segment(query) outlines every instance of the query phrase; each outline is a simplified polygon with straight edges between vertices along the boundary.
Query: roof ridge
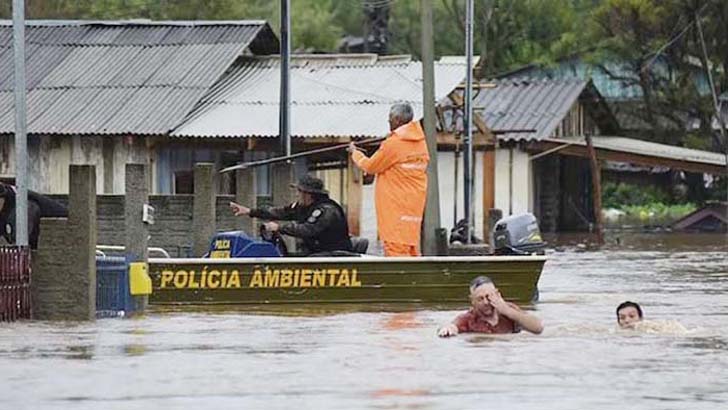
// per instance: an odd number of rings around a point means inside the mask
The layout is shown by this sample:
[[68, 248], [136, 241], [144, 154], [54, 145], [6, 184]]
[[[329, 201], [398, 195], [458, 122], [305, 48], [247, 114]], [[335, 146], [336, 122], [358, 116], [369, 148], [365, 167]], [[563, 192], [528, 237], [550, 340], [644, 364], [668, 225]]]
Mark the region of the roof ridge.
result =
[[[162, 20], [140, 19], [114, 20], [76, 20], [54, 19], [30, 19], [26, 21], [26, 26], [33, 27], [57, 27], [80, 26], [143, 26], [147, 27], [152, 26], [235, 26], [264, 25], [268, 22], [264, 20]], [[0, 19], [0, 26], [8, 26], [12, 27], [12, 20], [4, 19]]]
[[538, 77], [522, 77], [520, 78], [500, 78], [484, 79], [479, 81], [480, 84], [487, 83], [498, 85], [522, 85], [526, 86], [531, 85], [565, 85], [586, 84], [591, 80], [587, 80], [578, 78], [567, 78], [553, 79]]

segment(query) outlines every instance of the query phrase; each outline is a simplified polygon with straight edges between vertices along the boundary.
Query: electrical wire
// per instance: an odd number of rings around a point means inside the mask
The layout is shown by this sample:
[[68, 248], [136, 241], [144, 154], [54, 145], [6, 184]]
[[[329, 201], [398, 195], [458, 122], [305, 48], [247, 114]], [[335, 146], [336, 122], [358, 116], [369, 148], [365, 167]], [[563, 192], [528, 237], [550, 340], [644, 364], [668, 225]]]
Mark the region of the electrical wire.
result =
[[705, 3], [695, 14], [695, 18], [690, 21], [679, 33], [672, 38], [665, 44], [657, 50], [652, 58], [641, 68], [643, 71], [649, 69], [664, 51], [680, 39], [696, 22], [702, 13], [707, 7], [710, 3]]

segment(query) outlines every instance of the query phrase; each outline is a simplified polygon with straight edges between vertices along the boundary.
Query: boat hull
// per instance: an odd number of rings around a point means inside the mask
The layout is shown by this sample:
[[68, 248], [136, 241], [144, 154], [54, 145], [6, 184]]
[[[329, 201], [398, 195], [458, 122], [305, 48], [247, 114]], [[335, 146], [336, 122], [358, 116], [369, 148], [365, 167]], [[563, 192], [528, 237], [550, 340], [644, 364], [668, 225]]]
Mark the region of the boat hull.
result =
[[529, 303], [537, 296], [537, 286], [546, 257], [541, 256], [483, 256], [479, 257], [364, 258], [250, 258], [228, 259], [150, 259], [149, 268], [153, 289], [149, 302], [154, 305], [249, 305], [340, 303], [461, 303], [467, 301], [468, 285], [475, 276], [486, 275], [494, 280], [505, 299], [520, 303]]

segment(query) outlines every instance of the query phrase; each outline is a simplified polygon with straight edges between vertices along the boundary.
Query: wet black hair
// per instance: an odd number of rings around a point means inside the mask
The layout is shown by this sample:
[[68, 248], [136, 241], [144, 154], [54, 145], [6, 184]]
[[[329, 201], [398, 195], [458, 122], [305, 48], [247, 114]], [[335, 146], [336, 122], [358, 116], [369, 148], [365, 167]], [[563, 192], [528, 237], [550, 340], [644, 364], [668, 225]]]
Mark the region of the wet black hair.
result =
[[630, 307], [634, 307], [637, 311], [640, 318], [641, 320], [643, 317], [643, 313], [641, 307], [637, 303], [629, 301], [625, 301], [620, 304], [616, 309], [616, 314], [618, 321], [619, 319], [619, 311], [625, 308]]
[[491, 284], [495, 285], [495, 284], [492, 279], [487, 276], [478, 276], [471, 281], [469, 286], [470, 292], [472, 292], [480, 286], [486, 284]]

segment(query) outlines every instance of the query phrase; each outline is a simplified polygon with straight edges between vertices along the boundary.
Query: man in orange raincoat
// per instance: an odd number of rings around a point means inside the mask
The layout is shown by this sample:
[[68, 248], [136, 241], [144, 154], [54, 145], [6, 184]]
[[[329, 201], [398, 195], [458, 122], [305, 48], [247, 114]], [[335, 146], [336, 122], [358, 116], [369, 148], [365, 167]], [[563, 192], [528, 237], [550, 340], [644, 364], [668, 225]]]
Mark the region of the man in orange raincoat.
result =
[[423, 129], [418, 121], [413, 121], [413, 109], [408, 103], [397, 103], [391, 107], [389, 116], [390, 134], [371, 158], [356, 149], [354, 143], [350, 143], [349, 150], [353, 162], [366, 173], [376, 175], [375, 200], [379, 238], [383, 239], [385, 256], [420, 256], [420, 230], [425, 206], [427, 186], [427, 176], [426, 171], [429, 160], [429, 156]]

